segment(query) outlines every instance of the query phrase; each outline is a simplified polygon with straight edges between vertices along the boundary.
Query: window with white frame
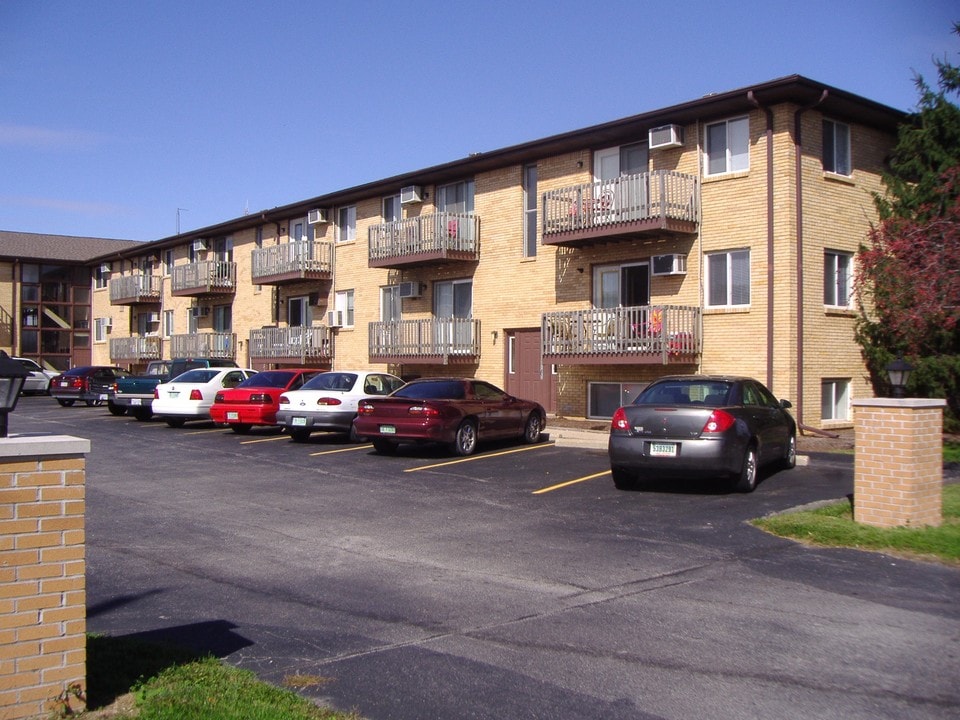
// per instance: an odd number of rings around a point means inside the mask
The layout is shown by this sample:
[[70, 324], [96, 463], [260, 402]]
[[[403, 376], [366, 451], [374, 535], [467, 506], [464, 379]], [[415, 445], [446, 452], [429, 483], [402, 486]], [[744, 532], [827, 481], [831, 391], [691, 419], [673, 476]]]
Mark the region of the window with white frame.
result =
[[849, 125], [824, 118], [822, 122], [823, 136], [822, 142], [823, 148], [823, 155], [822, 159], [824, 171], [847, 176], [852, 172], [851, 160], [850, 129]]
[[335, 310], [341, 313], [344, 327], [352, 327], [354, 324], [354, 290], [337, 291], [335, 295]]
[[833, 251], [824, 252], [824, 306], [849, 308], [852, 296], [853, 253]]
[[706, 125], [705, 132], [705, 175], [716, 175], [749, 170], [749, 117], [740, 117]]
[[164, 337], [169, 337], [174, 334], [174, 310], [164, 310], [162, 316], [162, 333]]
[[707, 280], [706, 307], [729, 307], [748, 306], [750, 302], [751, 283], [750, 278], [750, 250], [738, 250], [707, 254]]
[[337, 221], [337, 242], [351, 242], [356, 240], [356, 232], [357, 212], [356, 205], [338, 208]]
[[537, 191], [538, 175], [538, 169], [536, 163], [531, 163], [523, 167], [524, 236], [523, 241], [523, 257], [532, 258], [537, 256], [538, 206], [538, 195]]
[[850, 379], [826, 379], [821, 382], [821, 420], [826, 421], [846, 421], [850, 419]]
[[107, 341], [107, 331], [111, 326], [112, 320], [109, 318], [101, 318], [94, 318], [94, 342], [102, 343]]

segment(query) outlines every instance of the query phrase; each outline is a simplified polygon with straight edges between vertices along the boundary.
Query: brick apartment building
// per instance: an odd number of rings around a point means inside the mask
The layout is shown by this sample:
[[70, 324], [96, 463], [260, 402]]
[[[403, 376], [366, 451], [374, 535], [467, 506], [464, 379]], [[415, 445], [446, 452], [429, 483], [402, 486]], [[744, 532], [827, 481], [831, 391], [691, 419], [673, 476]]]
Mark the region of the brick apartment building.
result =
[[855, 313], [851, 300], [854, 254], [876, 216], [871, 193], [882, 191], [881, 170], [905, 113], [799, 76], [791, 76], [337, 191], [149, 243], [115, 247], [89, 259], [93, 277], [91, 296], [92, 361], [139, 368], [153, 358], [220, 356], [257, 368], [282, 366], [381, 367], [403, 376], [466, 375], [488, 379], [563, 416], [607, 418], [650, 380], [666, 373], [731, 373], [755, 376], [792, 403], [800, 422], [817, 427], [850, 426], [852, 399], [873, 395], [853, 332]]

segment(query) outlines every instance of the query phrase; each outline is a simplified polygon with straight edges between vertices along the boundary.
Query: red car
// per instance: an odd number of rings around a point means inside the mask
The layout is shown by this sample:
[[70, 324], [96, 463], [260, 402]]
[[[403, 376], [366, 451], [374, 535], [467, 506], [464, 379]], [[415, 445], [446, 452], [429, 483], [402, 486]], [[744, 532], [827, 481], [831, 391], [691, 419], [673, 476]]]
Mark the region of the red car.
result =
[[280, 395], [285, 391], [299, 389], [303, 384], [323, 371], [319, 369], [284, 369], [259, 372], [233, 388], [218, 391], [210, 410], [211, 417], [215, 422], [229, 425], [234, 432], [241, 434], [248, 432], [255, 425], [275, 425]]
[[529, 443], [539, 442], [546, 420], [545, 410], [538, 403], [513, 397], [489, 383], [480, 380], [451, 378], [430, 378], [411, 381], [384, 398], [368, 398], [360, 402], [354, 425], [357, 435], [368, 437], [379, 454], [394, 454], [401, 442], [435, 442], [447, 444], [458, 455], [471, 455], [475, 450], [478, 442], [492, 439], [517, 438]]

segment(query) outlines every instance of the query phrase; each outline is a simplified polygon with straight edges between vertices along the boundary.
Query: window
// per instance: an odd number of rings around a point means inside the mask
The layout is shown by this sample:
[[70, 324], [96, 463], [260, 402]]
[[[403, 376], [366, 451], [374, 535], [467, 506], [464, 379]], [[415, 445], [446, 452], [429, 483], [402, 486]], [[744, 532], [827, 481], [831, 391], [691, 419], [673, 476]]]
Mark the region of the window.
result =
[[474, 213], [474, 203], [475, 185], [473, 180], [469, 180], [437, 187], [436, 196], [436, 204], [439, 212], [463, 213]]
[[825, 251], [824, 258], [824, 305], [838, 307], [849, 307], [852, 294], [852, 277], [853, 257], [852, 253]]
[[749, 117], [741, 117], [707, 125], [705, 133], [705, 175], [714, 175], [749, 170]]
[[356, 227], [357, 215], [356, 206], [348, 206], [339, 209], [337, 219], [337, 242], [351, 242], [356, 240]]
[[106, 342], [107, 329], [111, 327], [111, 318], [94, 318], [94, 342], [100, 342], [98, 343]]
[[335, 296], [335, 310], [341, 311], [343, 319], [343, 325], [346, 327], [352, 327], [354, 324], [354, 290], [346, 290], [344, 291], [338, 291]]
[[537, 234], [538, 226], [537, 203], [538, 199], [537, 190], [538, 172], [536, 163], [524, 166], [523, 173], [524, 231], [523, 248], [523, 256], [530, 258], [537, 257]]
[[845, 379], [822, 380], [821, 387], [821, 420], [846, 421], [850, 419], [850, 381]]
[[388, 223], [398, 221], [402, 219], [402, 207], [400, 201], [400, 194], [395, 195], [383, 198], [383, 220]]
[[588, 386], [588, 418], [611, 418], [618, 408], [632, 402], [646, 386], [646, 382], [637, 383], [591, 382]]
[[137, 331], [140, 336], [156, 335], [159, 328], [160, 317], [159, 313], [153, 312], [140, 312], [137, 316]]
[[847, 176], [851, 175], [850, 129], [848, 125], [830, 120], [824, 119], [822, 123], [823, 133], [823, 171]]
[[381, 303], [380, 320], [384, 322], [397, 322], [401, 320], [402, 310], [402, 301], [399, 294], [399, 285], [387, 286], [381, 288]]
[[298, 296], [288, 298], [287, 326], [292, 327], [309, 327], [312, 321], [309, 302], [309, 296]]
[[171, 275], [175, 262], [175, 255], [173, 249], [166, 249], [163, 254], [163, 274], [167, 276]]
[[106, 263], [96, 266], [94, 273], [95, 285], [94, 284], [95, 289], [103, 289], [107, 287], [110, 273], [110, 265]]
[[707, 307], [745, 306], [750, 304], [750, 250], [738, 250], [707, 255]]
[[164, 337], [169, 337], [174, 334], [174, 310], [163, 310], [162, 333]]
[[233, 262], [233, 241], [231, 237], [216, 238], [212, 243], [211, 248], [214, 254], [214, 259], [219, 262]]
[[218, 305], [213, 308], [213, 328], [215, 332], [230, 332], [232, 328], [232, 305]]
[[636, 263], [627, 265], [597, 266], [593, 268], [593, 305], [597, 308], [636, 307], [648, 305], [650, 301], [650, 269], [648, 263]]

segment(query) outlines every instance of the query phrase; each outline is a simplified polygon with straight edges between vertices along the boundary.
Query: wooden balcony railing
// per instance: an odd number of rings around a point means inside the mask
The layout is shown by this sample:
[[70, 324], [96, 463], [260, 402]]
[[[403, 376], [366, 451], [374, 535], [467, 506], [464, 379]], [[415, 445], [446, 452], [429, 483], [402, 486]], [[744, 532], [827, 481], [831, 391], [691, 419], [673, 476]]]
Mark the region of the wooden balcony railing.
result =
[[440, 212], [381, 224], [370, 228], [368, 234], [368, 266], [373, 267], [403, 267], [436, 262], [459, 261], [475, 261], [479, 259], [479, 218], [471, 213]]
[[157, 303], [161, 301], [162, 283], [162, 277], [153, 275], [130, 275], [109, 280], [109, 293], [111, 305], [129, 305], [141, 303]]
[[112, 362], [129, 361], [157, 360], [162, 358], [162, 339], [158, 336], [131, 336], [133, 337], [109, 338], [109, 352]]
[[227, 359], [234, 359], [236, 355], [236, 333], [220, 332], [202, 332], [201, 333], [174, 335], [170, 336], [171, 357], [177, 358], [184, 357]]
[[252, 250], [252, 281], [256, 284], [280, 284], [305, 280], [323, 280], [332, 278], [333, 262], [333, 243], [324, 241], [298, 241]]
[[480, 320], [471, 318], [428, 318], [430, 319], [373, 322], [368, 325], [370, 362], [441, 364], [463, 362], [469, 363], [476, 362], [480, 354]]
[[575, 245], [617, 237], [627, 237], [646, 232], [695, 233], [699, 224], [700, 206], [699, 184], [697, 177], [670, 171], [653, 172], [622, 176], [611, 180], [589, 183], [548, 191], [543, 194], [543, 243]]
[[271, 327], [250, 330], [249, 339], [250, 358], [291, 360], [296, 358], [305, 363], [311, 361], [319, 363], [329, 362], [331, 358], [331, 333], [329, 327], [321, 326], [319, 327]]
[[236, 262], [212, 260], [214, 261], [202, 261], [176, 266], [172, 270], [172, 294], [176, 296], [188, 296], [226, 294], [234, 294], [236, 287]]
[[701, 310], [697, 307], [658, 305], [544, 313], [542, 317], [542, 354], [545, 361], [558, 364], [660, 363], [665, 364], [688, 364], [694, 362], [701, 351]]

